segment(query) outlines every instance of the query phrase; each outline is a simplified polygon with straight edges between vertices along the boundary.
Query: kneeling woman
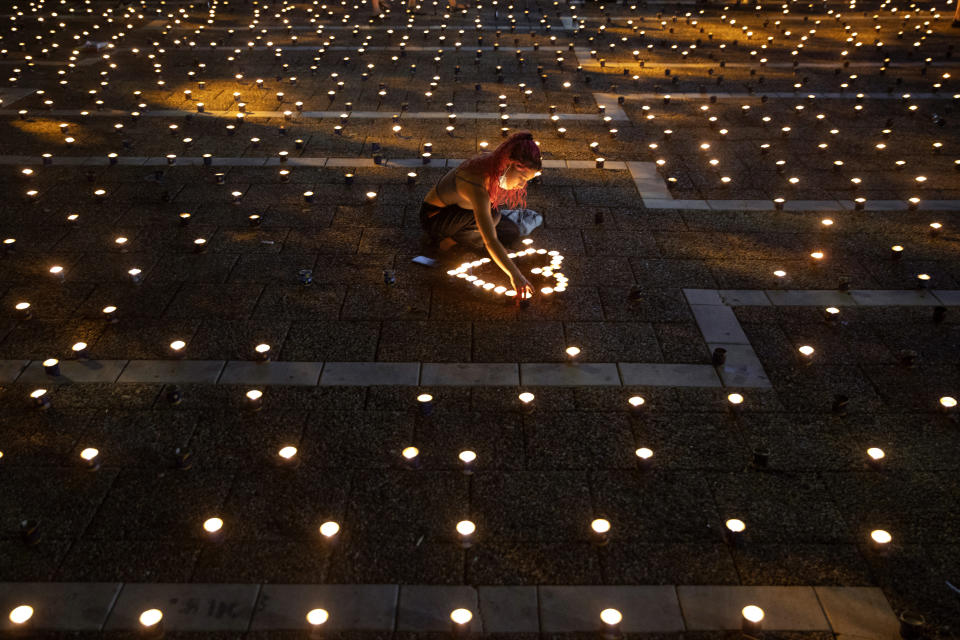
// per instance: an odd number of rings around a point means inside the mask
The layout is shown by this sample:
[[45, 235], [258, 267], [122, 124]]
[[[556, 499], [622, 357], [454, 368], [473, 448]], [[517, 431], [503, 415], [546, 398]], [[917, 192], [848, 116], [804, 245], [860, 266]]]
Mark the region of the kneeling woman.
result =
[[451, 252], [456, 246], [479, 251], [485, 248], [493, 260], [510, 278], [513, 288], [518, 294], [518, 300], [533, 294], [534, 289], [512, 261], [496, 234], [496, 226], [500, 219], [499, 211], [491, 212], [491, 208], [502, 204], [512, 208], [524, 208], [526, 198], [526, 183], [541, 170], [541, 157], [539, 148], [530, 132], [516, 132], [492, 151], [467, 160], [446, 174], [426, 196], [421, 208], [420, 217], [422, 226], [441, 255]]

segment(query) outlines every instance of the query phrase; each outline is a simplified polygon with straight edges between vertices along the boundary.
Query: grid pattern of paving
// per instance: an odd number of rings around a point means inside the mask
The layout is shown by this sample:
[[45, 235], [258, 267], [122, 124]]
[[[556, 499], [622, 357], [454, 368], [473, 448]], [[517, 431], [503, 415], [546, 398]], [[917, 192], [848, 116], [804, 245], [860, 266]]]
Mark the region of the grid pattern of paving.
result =
[[[712, 640], [737, 627], [744, 596], [764, 604], [770, 629], [791, 629], [802, 639], [895, 636], [894, 613], [921, 611], [932, 634], [958, 624], [960, 550], [957, 418], [945, 399], [960, 396], [960, 235], [960, 72], [949, 6], [827, 2], [780, 5], [489, 3], [451, 14], [435, 4], [373, 16], [367, 3], [229, 2], [52, 3], [46, 0], [4, 18], [0, 39], [0, 382], [0, 607], [29, 597], [65, 613], [54, 626], [110, 637], [152, 599], [168, 611], [169, 631], [268, 639], [274, 630], [304, 629], [302, 608], [322, 593], [332, 602], [331, 628], [394, 634], [449, 630], [448, 608], [459, 602], [476, 613], [474, 632], [548, 634], [598, 630], [595, 609], [619, 604], [626, 632], [699, 633]], [[534, 245], [562, 253], [568, 289], [518, 309], [410, 260], [423, 252], [418, 212], [424, 194], [447, 170], [519, 129], [532, 130], [545, 157], [543, 173], [528, 187], [528, 206], [545, 216]], [[175, 612], [191, 598], [212, 602], [231, 627]], [[348, 623], [358, 603], [377, 613], [380, 627]], [[465, 519], [477, 525], [470, 547], [455, 528]], [[881, 553], [869, 536], [879, 528], [893, 535]], [[270, 344], [271, 362], [257, 362], [257, 344]], [[735, 517], [747, 527], [737, 538], [724, 525]], [[61, 359], [59, 377], [43, 370], [47, 358]], [[220, 535], [203, 530], [208, 518], [222, 519]], [[329, 540], [317, 531], [324, 522], [340, 525]], [[596, 518], [610, 523], [606, 537], [591, 528]], [[577, 364], [567, 362], [566, 347], [581, 348]]]

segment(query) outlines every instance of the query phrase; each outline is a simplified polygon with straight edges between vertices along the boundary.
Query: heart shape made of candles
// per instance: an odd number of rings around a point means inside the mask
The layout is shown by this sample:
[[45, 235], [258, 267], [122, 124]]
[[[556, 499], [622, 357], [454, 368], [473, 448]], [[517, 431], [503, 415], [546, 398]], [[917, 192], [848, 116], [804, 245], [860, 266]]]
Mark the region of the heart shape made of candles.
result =
[[[533, 241], [525, 241], [526, 248], [520, 251], [508, 253], [509, 258], [516, 261], [518, 266], [524, 274], [529, 274], [528, 278], [541, 295], [551, 295], [565, 291], [569, 280], [560, 270], [564, 257], [556, 250], [537, 249], [529, 245]], [[481, 278], [470, 272], [474, 269], [490, 264], [496, 265], [488, 256], [480, 259], [464, 263], [456, 268], [447, 271], [447, 275], [453, 278], [460, 279], [482, 291], [488, 292], [493, 296], [515, 297], [518, 293], [508, 286], [498, 284]], [[525, 270], [521, 264], [536, 256], [544, 256], [549, 257], [549, 262]], [[538, 287], [534, 280], [547, 281], [552, 278], [552, 284], [542, 284]], [[498, 269], [497, 272], [502, 276], [506, 276]]]

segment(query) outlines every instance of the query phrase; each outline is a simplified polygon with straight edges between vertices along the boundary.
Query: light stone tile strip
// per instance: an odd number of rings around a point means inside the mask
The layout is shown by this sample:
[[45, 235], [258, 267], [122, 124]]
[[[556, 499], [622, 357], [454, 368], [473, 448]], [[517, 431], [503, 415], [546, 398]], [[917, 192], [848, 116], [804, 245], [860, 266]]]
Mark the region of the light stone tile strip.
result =
[[690, 306], [697, 323], [706, 342], [711, 343], [723, 343], [745, 345], [749, 347], [749, 340], [743, 331], [732, 309], [725, 305], [707, 305], [691, 304]]
[[528, 386], [619, 386], [620, 382], [619, 372], [615, 363], [520, 363], [520, 370], [521, 385]]
[[67, 360], [59, 363], [61, 373], [59, 377], [50, 376], [45, 372], [42, 361], [32, 361], [29, 365], [18, 377], [17, 381], [23, 383], [49, 384], [90, 383], [112, 383], [117, 381], [128, 361], [122, 360]]
[[164, 630], [172, 631], [247, 631], [261, 584], [125, 583], [106, 623], [105, 630], [131, 630], [140, 628], [138, 620], [141, 612], [155, 607], [163, 612]]
[[485, 631], [489, 633], [536, 633], [540, 631], [538, 589], [533, 586], [478, 586], [479, 608]]
[[721, 380], [712, 366], [703, 364], [671, 364], [649, 363], [626, 363], [620, 362], [618, 366], [623, 386], [666, 386], [689, 387], [722, 387]]
[[131, 360], [126, 366], [117, 381], [121, 383], [215, 383], [226, 363], [224, 360], [211, 361], [169, 360]]
[[672, 200], [673, 196], [669, 191], [666, 183], [657, 170], [656, 164], [652, 162], [629, 161], [625, 163], [633, 179], [638, 191], [645, 204], [647, 199], [656, 200]]
[[421, 367], [420, 385], [425, 386], [519, 386], [520, 382], [519, 367], [517, 363], [423, 363]]
[[798, 631], [829, 631], [831, 628], [812, 587], [699, 586], [679, 585], [676, 591], [688, 630], [715, 630], [740, 629], [742, 621], [741, 609], [750, 604], [758, 606], [764, 610], [763, 629], [786, 629]]
[[[687, 586], [660, 585], [602, 586], [496, 586], [361, 584], [263, 584], [133, 583], [0, 583], [0, 610], [7, 611], [23, 603], [34, 606], [34, 630], [86, 631], [136, 629], [140, 612], [150, 608], [161, 609], [167, 631], [306, 630], [306, 612], [321, 607], [330, 613], [324, 629], [368, 631], [451, 631], [450, 611], [464, 607], [474, 613], [470, 631], [492, 633], [599, 631], [599, 611], [612, 606], [623, 613], [622, 631], [633, 632], [739, 629], [741, 607], [754, 603], [765, 610], [764, 630], [828, 630], [853, 636], [893, 640], [898, 637], [896, 620], [881, 590], [875, 587]], [[0, 632], [12, 628], [6, 615], [0, 617]]]
[[483, 622], [480, 616], [476, 589], [470, 586], [450, 585], [401, 585], [396, 617], [396, 631], [429, 631], [448, 632], [452, 630], [453, 624], [449, 614], [455, 609], [462, 608], [470, 610], [474, 617], [464, 630], [478, 633], [483, 631]]
[[331, 631], [355, 630], [360, 631], [393, 631], [399, 591], [399, 585], [385, 584], [321, 584], [317, 585], [301, 584], [264, 584], [260, 593], [250, 626], [251, 630], [293, 630], [309, 628], [305, 615], [313, 609], [322, 608], [328, 612], [329, 618], [322, 628]]
[[323, 366], [323, 362], [265, 362], [229, 361], [217, 381], [222, 384], [289, 385], [316, 386], [318, 384]]
[[674, 586], [540, 586], [540, 600], [541, 632], [548, 633], [583, 632], [599, 631], [601, 627], [600, 612], [608, 607], [618, 609], [624, 617], [619, 627], [625, 632], [667, 632], [684, 630], [684, 620], [681, 613]]
[[7, 614], [15, 607], [27, 603], [34, 608], [33, 627], [39, 629], [69, 631], [101, 631], [122, 587], [122, 583], [100, 583], [96, 582], [74, 583], [29, 583], [7, 582], [0, 584], [0, 611], [4, 612], [0, 620], [0, 631], [7, 631], [12, 627]]
[[869, 638], [877, 640], [900, 640], [899, 624], [882, 592], [878, 589], [870, 587], [842, 587], [816, 586], [814, 590], [835, 634], [861, 638]]
[[723, 384], [728, 387], [753, 387], [768, 388], [772, 386], [763, 368], [752, 347], [748, 345], [717, 343], [708, 343], [708, 349], [712, 352], [719, 347], [726, 350], [725, 364], [717, 368]]
[[388, 385], [415, 386], [419, 385], [420, 371], [420, 362], [328, 362], [324, 366], [320, 379], [320, 385], [355, 386]]
[[30, 364], [30, 360], [0, 360], [0, 383], [12, 383], [19, 377], [24, 369]]
[[596, 103], [605, 107], [606, 114], [612, 118], [612, 121], [625, 121], [629, 122], [629, 118], [620, 105], [618, 95], [611, 93], [592, 93]]
[[[754, 350], [727, 300], [723, 298], [719, 290], [684, 289], [684, 294], [689, 304], [701, 333], [711, 353], [720, 348], [726, 350], [726, 358], [724, 364], [718, 367], [717, 373], [724, 386], [767, 388], [772, 386]], [[764, 295], [763, 298], [740, 291], [737, 296], [729, 295], [730, 299], [770, 303]]]

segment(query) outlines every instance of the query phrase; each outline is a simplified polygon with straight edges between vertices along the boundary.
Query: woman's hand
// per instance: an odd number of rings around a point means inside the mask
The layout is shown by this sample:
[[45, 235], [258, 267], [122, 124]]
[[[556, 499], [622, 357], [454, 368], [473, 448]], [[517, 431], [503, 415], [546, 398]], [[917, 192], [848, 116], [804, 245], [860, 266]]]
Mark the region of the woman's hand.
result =
[[532, 297], [534, 290], [533, 285], [517, 270], [515, 274], [511, 274], [510, 278], [513, 290], [517, 292], [516, 299], [518, 305], [523, 299]]

